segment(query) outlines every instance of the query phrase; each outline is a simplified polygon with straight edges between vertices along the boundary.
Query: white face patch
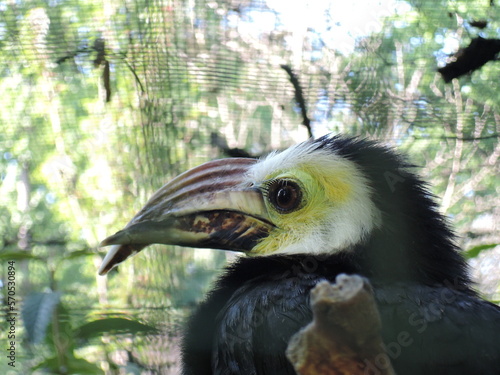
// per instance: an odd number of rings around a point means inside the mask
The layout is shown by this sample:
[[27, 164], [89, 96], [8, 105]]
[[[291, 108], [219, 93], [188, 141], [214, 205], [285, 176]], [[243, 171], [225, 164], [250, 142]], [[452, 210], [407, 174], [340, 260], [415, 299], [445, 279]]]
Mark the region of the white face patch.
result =
[[354, 162], [336, 154], [331, 150], [317, 149], [317, 144], [309, 141], [290, 148], [280, 153], [273, 153], [250, 168], [248, 174], [249, 182], [261, 187], [263, 182], [277, 178], [289, 178], [299, 180], [305, 188], [304, 196], [310, 205], [291, 213], [279, 213], [272, 209], [268, 201], [268, 210], [273, 222], [278, 228], [256, 246], [255, 253], [264, 255], [280, 253], [284, 254], [301, 253], [331, 253], [347, 250], [354, 245], [363, 241], [372, 230], [381, 224], [381, 214], [372, 200], [372, 192], [369, 182]]

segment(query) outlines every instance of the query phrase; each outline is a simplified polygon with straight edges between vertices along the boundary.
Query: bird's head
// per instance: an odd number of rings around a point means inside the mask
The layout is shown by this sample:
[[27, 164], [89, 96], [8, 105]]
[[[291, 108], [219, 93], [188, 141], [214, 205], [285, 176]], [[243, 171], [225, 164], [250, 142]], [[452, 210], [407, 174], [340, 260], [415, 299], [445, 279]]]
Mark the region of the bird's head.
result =
[[[404, 233], [401, 241], [410, 243], [414, 239], [407, 236], [421, 237], [426, 228], [409, 229], [415, 223], [402, 223], [410, 215], [414, 215], [413, 221], [418, 221], [420, 215], [438, 216], [437, 225], [443, 225], [441, 220], [421, 183], [405, 170], [406, 166], [393, 152], [372, 142], [350, 138], [325, 137], [299, 144], [279, 153], [274, 153], [261, 160], [237, 158], [212, 161], [183, 173], [159, 189], [124, 229], [104, 240], [100, 246], [112, 245], [98, 272], [103, 274], [146, 246], [155, 243], [242, 251], [249, 255], [262, 256], [277, 254], [335, 254], [341, 252], [355, 252], [370, 242], [381, 253], [395, 247], [390, 239], [380, 240], [394, 232]], [[423, 201], [428, 206], [425, 212], [418, 211]]]
[[280, 153], [274, 153], [251, 166], [243, 177], [245, 183], [258, 191], [258, 199], [265, 213], [265, 220], [272, 224], [272, 230], [249, 250], [250, 254], [260, 255], [306, 253], [311, 254], [328, 252], [332, 253], [347, 249], [364, 240], [373, 229], [380, 224], [380, 213], [372, 199], [372, 191], [369, 182], [355, 163], [323, 147], [319, 147], [321, 143], [309, 141], [290, 148]]

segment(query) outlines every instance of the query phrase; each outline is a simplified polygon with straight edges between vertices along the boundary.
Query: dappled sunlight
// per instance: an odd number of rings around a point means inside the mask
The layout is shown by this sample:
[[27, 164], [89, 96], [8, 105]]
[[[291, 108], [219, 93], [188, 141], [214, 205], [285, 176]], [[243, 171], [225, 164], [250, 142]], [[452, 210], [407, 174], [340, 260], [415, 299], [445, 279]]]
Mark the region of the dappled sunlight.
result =
[[[497, 61], [493, 61], [447, 84], [436, 69], [457, 57], [459, 48], [467, 46], [472, 38], [498, 38], [498, 9], [480, 1], [430, 2], [357, 0], [353, 2], [323, 1], [290, 2], [285, 0], [247, 1], [67, 1], [45, 1], [35, 8], [26, 1], [0, 3], [0, 43], [2, 103], [0, 145], [0, 285], [7, 299], [8, 263], [16, 270], [16, 368], [0, 360], [0, 373], [94, 373], [179, 374], [179, 341], [187, 317], [204, 298], [224, 266], [242, 254], [159, 245], [147, 247], [104, 277], [96, 275], [107, 248], [99, 248], [100, 241], [124, 228], [157, 189], [179, 174], [206, 161], [231, 156], [263, 157], [272, 151], [332, 132], [358, 135], [396, 146], [407, 153], [441, 201], [442, 210], [456, 229], [486, 298], [500, 301], [499, 260], [499, 218], [498, 183], [500, 115]], [[473, 20], [487, 22], [483, 29], [472, 25]], [[301, 93], [293, 86], [291, 72], [296, 76]], [[304, 108], [310, 120], [310, 130], [305, 125]]]

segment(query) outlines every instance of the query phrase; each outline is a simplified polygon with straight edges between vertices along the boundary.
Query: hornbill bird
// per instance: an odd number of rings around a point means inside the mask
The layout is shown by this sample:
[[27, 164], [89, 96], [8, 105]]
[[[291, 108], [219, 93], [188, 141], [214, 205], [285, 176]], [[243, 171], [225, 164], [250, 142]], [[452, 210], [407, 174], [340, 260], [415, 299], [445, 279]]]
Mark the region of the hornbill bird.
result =
[[289, 338], [312, 320], [309, 292], [321, 280], [334, 281], [339, 273], [358, 274], [370, 279], [382, 321], [382, 337], [397, 374], [500, 374], [500, 307], [479, 298], [473, 289], [467, 266], [455, 244], [453, 234], [424, 183], [412, 172], [413, 166], [393, 150], [370, 140], [337, 136], [326, 136], [296, 145], [282, 152], [273, 153], [261, 160], [239, 158], [211, 161], [182, 174], [159, 189], [124, 229], [104, 240], [100, 246], [112, 245], [99, 271], [101, 275], [151, 243], [234, 250], [248, 254], [228, 266], [211, 291], [189, 320], [183, 340], [183, 374], [296, 374], [284, 355]]

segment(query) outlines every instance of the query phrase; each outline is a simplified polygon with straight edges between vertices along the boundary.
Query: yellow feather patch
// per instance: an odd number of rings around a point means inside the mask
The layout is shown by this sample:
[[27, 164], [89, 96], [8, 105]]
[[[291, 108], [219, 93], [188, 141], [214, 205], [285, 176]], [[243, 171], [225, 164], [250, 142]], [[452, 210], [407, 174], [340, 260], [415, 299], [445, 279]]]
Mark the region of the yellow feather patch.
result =
[[292, 180], [302, 188], [303, 200], [293, 212], [283, 212], [275, 209], [269, 198], [265, 197], [266, 206], [270, 220], [276, 227], [251, 250], [250, 254], [266, 255], [276, 253], [284, 254], [337, 252], [350, 249], [351, 245], [361, 242], [381, 221], [381, 214], [373, 202], [371, 188], [368, 181], [362, 172], [354, 162], [340, 155], [336, 154], [335, 150], [318, 148], [314, 142], [305, 142], [278, 153], [274, 153], [252, 166], [248, 174], [249, 180], [255, 186], [260, 187], [265, 195], [272, 180], [282, 178], [286, 180]]
[[349, 175], [344, 170], [336, 170], [336, 174], [332, 176], [331, 171], [307, 166], [289, 171], [284, 173], [267, 176], [266, 181], [277, 179], [289, 179], [295, 181], [303, 188], [303, 202], [299, 209], [292, 212], [283, 214], [274, 209], [267, 198], [266, 203], [271, 219], [277, 227], [269, 236], [261, 240], [252, 251], [252, 254], [260, 255], [269, 254], [285, 248], [291, 244], [298, 243], [305, 237], [313, 235], [318, 226], [333, 207], [346, 201], [352, 189], [347, 181]]

